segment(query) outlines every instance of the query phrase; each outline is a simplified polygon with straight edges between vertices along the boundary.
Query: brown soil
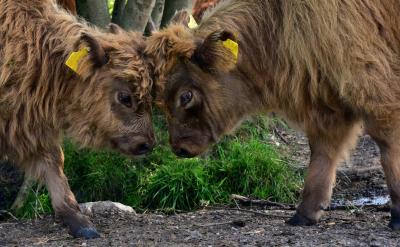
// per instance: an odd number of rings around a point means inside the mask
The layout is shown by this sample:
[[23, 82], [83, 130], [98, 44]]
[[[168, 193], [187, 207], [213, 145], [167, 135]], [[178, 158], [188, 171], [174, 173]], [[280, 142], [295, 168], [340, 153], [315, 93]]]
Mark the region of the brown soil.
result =
[[[14, 221], [0, 222], [0, 246], [135, 246], [310, 246], [400, 246], [400, 233], [391, 231], [387, 226], [389, 219], [388, 205], [377, 207], [344, 207], [346, 210], [333, 210], [326, 213], [319, 225], [308, 227], [296, 227], [288, 226], [285, 222], [295, 211], [285, 210], [254, 208], [250, 209], [259, 213], [238, 211], [231, 208], [217, 209], [207, 209], [194, 212], [178, 214], [169, 216], [155, 213], [147, 214], [136, 214], [111, 211], [95, 214], [93, 220], [98, 229], [102, 234], [102, 238], [91, 240], [73, 239], [68, 235], [67, 230], [55, 222], [52, 216], [32, 221]], [[387, 191], [379, 163], [379, 152], [376, 146], [370, 138], [366, 136], [360, 139], [359, 145], [349, 161], [342, 165], [338, 173], [338, 180], [334, 195], [334, 201], [340, 200], [344, 201], [366, 196], [386, 195]], [[309, 153], [307, 141], [301, 134], [279, 130], [281, 136], [275, 140], [284, 139], [289, 142], [291, 147], [295, 147], [295, 160], [299, 160], [299, 166], [304, 167], [307, 162]]]

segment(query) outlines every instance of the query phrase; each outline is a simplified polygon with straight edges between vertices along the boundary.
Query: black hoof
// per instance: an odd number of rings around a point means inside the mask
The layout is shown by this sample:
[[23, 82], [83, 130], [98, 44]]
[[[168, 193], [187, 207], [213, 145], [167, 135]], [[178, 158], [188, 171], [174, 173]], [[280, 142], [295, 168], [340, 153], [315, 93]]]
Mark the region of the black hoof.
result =
[[285, 222], [288, 224], [294, 226], [310, 226], [316, 224], [316, 221], [311, 220], [303, 216], [296, 212], [296, 213], [292, 218]]
[[392, 209], [391, 212], [391, 220], [389, 224], [389, 226], [392, 230], [396, 231], [400, 231], [400, 215], [398, 211]]
[[396, 231], [400, 231], [400, 221], [396, 221], [398, 222], [391, 220], [389, 224], [389, 226], [392, 230]]
[[92, 239], [100, 237], [100, 235], [95, 228], [91, 227], [84, 227], [86, 228], [81, 228], [75, 231], [71, 232], [71, 235], [76, 238]]

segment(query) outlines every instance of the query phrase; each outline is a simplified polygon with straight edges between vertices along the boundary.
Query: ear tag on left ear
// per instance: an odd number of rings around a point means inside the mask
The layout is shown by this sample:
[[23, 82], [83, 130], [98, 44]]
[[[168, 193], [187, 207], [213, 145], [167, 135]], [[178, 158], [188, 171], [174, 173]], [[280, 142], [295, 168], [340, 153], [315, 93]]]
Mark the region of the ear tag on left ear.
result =
[[188, 26], [190, 29], [194, 29], [198, 27], [198, 25], [196, 21], [192, 15], [190, 15], [190, 19], [188, 25]]
[[90, 50], [88, 47], [85, 47], [79, 50], [80, 51], [73, 52], [70, 54], [66, 62], [65, 63], [68, 67], [76, 73], [77, 73], [78, 69], [78, 66], [81, 59], [87, 56]]
[[231, 51], [234, 57], [235, 61], [235, 63], [237, 63], [238, 55], [238, 51], [239, 47], [238, 43], [230, 39], [226, 39], [228, 40], [223, 41], [223, 46]]

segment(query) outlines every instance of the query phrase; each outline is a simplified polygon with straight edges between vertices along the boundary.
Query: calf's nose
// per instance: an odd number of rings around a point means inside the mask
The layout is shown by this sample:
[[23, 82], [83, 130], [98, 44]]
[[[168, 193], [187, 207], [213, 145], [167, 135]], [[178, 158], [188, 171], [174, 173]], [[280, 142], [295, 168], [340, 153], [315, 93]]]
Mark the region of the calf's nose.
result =
[[146, 154], [153, 150], [154, 146], [155, 145], [148, 142], [145, 142], [140, 144], [137, 147], [137, 153], [140, 155]]

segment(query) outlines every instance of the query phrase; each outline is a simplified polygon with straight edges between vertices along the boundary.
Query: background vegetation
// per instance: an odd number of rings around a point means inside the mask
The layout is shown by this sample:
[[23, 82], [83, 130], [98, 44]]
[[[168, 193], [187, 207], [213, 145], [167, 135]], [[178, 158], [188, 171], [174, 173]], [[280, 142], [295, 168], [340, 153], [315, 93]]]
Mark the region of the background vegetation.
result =
[[[155, 209], [169, 211], [181, 210], [185, 211], [216, 203], [231, 203], [229, 196], [234, 193], [258, 198], [268, 198], [273, 201], [286, 202], [295, 202], [302, 182], [302, 176], [291, 164], [291, 160], [284, 156], [279, 154], [276, 144], [270, 142], [271, 136], [269, 129], [272, 121], [267, 118], [258, 118], [251, 122], [245, 123], [243, 127], [239, 129], [236, 135], [224, 138], [219, 144], [214, 146], [207, 155], [200, 158], [184, 159], [179, 159], [170, 151], [167, 134], [162, 116], [156, 115], [156, 127], [158, 142], [157, 148], [148, 156], [137, 160], [133, 160], [116, 153], [105, 151], [95, 151], [87, 149], [79, 149], [67, 139], [64, 144], [65, 158], [65, 172], [69, 180], [71, 187], [79, 202], [107, 200], [116, 201], [132, 206], [137, 210]], [[34, 217], [41, 214], [51, 212], [50, 201], [46, 189], [36, 189], [31, 194], [24, 207], [16, 212], [17, 217]]]
[[177, 9], [190, 9], [194, 0], [108, 0], [77, 0], [77, 4], [78, 14], [94, 24], [101, 27], [105, 27], [108, 23], [112, 22], [117, 24], [127, 30], [132, 30], [140, 32], [145, 31], [146, 26], [151, 24], [156, 28], [167, 25]]

